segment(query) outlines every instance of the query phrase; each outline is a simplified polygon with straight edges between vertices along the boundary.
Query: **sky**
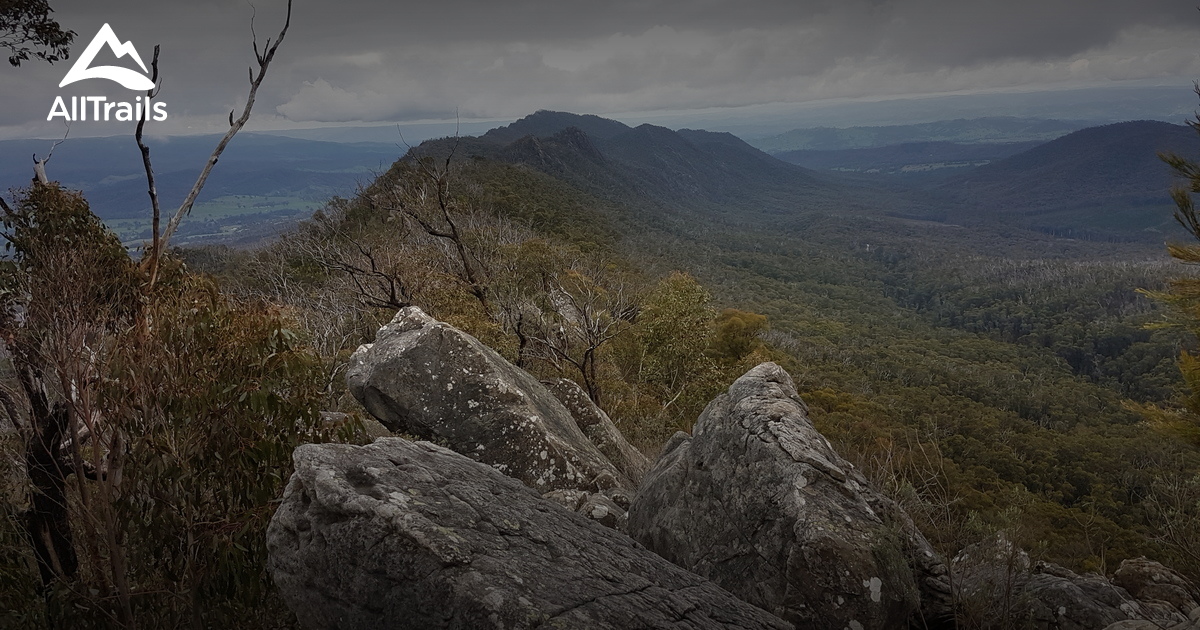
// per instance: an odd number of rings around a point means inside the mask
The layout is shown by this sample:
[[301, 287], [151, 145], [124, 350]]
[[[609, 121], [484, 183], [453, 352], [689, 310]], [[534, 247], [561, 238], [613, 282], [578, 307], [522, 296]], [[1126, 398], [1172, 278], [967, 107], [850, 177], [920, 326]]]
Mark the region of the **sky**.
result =
[[[952, 95], [1049, 92], [1082, 88], [1178, 86], [1182, 107], [1199, 102], [1187, 91], [1200, 74], [1200, 15], [1195, 2], [1179, 0], [738, 0], [554, 0], [405, 2], [296, 0], [291, 27], [259, 95], [250, 129], [358, 125], [455, 119], [508, 121], [543, 108], [669, 122], [680, 112], [802, 111], [816, 106]], [[156, 0], [50, 0], [60, 24], [78, 33], [72, 59], [52, 65], [34, 61], [0, 69], [0, 138], [53, 137], [64, 133], [63, 120], [45, 121], [56, 96], [104, 95], [111, 100], [132, 100], [137, 94], [104, 79], [91, 79], [60, 88], [58, 83], [104, 22], [110, 24], [120, 41], [131, 41], [148, 65], [155, 44], [161, 44], [163, 83], [159, 101], [167, 104], [168, 120], [149, 124], [151, 134], [219, 132], [226, 128], [228, 112], [244, 104], [248, 66], [252, 64], [251, 18], [260, 41], [279, 32], [286, 3], [281, 0]], [[127, 132], [128, 122], [73, 122], [73, 135], [109, 135]], [[96, 61], [134, 66], [105, 52]]]

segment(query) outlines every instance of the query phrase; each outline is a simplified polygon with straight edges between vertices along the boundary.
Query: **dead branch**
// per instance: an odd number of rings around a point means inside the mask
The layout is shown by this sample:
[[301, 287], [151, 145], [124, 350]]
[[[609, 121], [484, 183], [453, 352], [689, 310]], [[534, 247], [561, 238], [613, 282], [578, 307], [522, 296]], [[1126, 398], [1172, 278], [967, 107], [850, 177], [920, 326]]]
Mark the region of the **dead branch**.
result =
[[[364, 243], [346, 230], [329, 221], [318, 221], [318, 225], [325, 229], [319, 240], [310, 240], [299, 246], [326, 270], [343, 274], [353, 283], [359, 300], [364, 306], [396, 310], [413, 304], [412, 289], [402, 277], [390, 269], [391, 265], [380, 262], [378, 254], [374, 248]], [[351, 259], [354, 253], [342, 253], [339, 243], [346, 243], [364, 262], [357, 262]]]
[[[404, 217], [415, 222], [427, 234], [450, 243], [454, 248], [462, 269], [463, 279], [489, 319], [494, 317], [494, 308], [491, 300], [488, 268], [480, 259], [478, 254], [466, 242], [465, 237], [452, 211], [456, 204], [450, 192], [451, 166], [461, 139], [457, 137], [440, 168], [430, 160], [412, 156], [417, 176], [423, 179], [415, 191], [397, 190], [384, 203], [388, 210], [399, 210]], [[425, 217], [415, 205], [424, 206], [429, 203], [432, 196], [436, 218]], [[428, 189], [431, 185], [433, 189], [432, 195]], [[438, 221], [443, 225], [434, 225]], [[408, 199], [410, 195], [415, 199]]]
[[171, 238], [177, 229], [182, 219], [189, 214], [197, 198], [219, 158], [231, 140], [244, 126], [250, 117], [258, 89], [265, 78], [269, 66], [288, 31], [292, 10], [292, 0], [288, 0], [285, 22], [274, 42], [269, 38], [265, 42], [261, 53], [257, 41], [252, 42], [258, 67], [257, 76], [250, 67], [250, 87], [242, 114], [234, 121], [230, 112], [231, 124], [230, 128], [219, 142], [209, 158], [188, 195], [173, 216], [158, 241], [157, 247], [142, 265], [150, 272], [150, 286], [154, 284], [162, 253], [168, 246]]
[[150, 254], [152, 258], [157, 258], [160, 247], [160, 201], [157, 193], [155, 179], [150, 157], [150, 150], [143, 140], [143, 130], [149, 114], [149, 103], [160, 91], [158, 60], [161, 47], [157, 44], [154, 48], [152, 63], [152, 81], [156, 86], [147, 92], [147, 105], [136, 126], [135, 139], [140, 151], [146, 175], [148, 187], [148, 192], [152, 205], [152, 232], [153, 240]]
[[54, 142], [51, 147], [45, 158], [39, 159], [36, 154], [33, 155], [34, 169], [36, 180], [43, 185], [49, 184], [49, 180], [45, 168], [52, 156], [55, 148], [66, 140], [69, 134], [70, 128], [69, 122], [62, 138]]

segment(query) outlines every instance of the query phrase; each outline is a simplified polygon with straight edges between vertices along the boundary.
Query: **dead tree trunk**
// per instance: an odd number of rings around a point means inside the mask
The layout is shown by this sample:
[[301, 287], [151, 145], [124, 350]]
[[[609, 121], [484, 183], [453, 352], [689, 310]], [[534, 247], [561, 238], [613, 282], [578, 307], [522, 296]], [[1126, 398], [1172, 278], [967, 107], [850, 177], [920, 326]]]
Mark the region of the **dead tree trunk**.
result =
[[26, 448], [27, 473], [32, 486], [30, 506], [26, 519], [26, 531], [34, 551], [39, 570], [44, 597], [49, 597], [56, 580], [73, 578], [78, 570], [78, 560], [70, 528], [66, 487], [67, 472], [71, 469], [64, 446], [68, 422], [68, 410], [62, 402], [49, 406], [47, 396], [38, 376], [26, 368], [20, 370], [21, 382], [30, 403], [30, 424], [32, 434]]

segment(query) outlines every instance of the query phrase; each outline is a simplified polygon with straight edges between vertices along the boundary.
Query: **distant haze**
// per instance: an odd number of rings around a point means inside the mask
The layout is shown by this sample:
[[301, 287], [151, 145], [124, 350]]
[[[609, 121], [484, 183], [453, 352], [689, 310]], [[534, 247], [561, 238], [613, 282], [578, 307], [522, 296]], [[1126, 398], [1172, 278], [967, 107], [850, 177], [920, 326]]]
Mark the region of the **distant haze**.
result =
[[[889, 124], [975, 116], [1020, 115], [1102, 121], [1144, 117], [1178, 121], [1197, 103], [1189, 84], [1200, 75], [1200, 15], [1194, 4], [1172, 0], [791, 0], [772, 2], [670, 0], [601, 2], [573, 0], [505, 2], [461, 0], [415, 3], [345, 0], [335, 3], [297, 2], [292, 28], [261, 94], [251, 129], [288, 129], [423, 121], [506, 122], [541, 108], [596, 113], [631, 122], [649, 121], [670, 126], [706, 126], [768, 135], [799, 126]], [[131, 40], [148, 63], [154, 44], [161, 44], [165, 82], [160, 99], [170, 105], [170, 120], [153, 126], [153, 134], [220, 132], [230, 111], [244, 99], [252, 12], [260, 40], [279, 31], [284, 2], [231, 0], [136, 2], [129, 0], [51, 0], [61, 24], [78, 32], [75, 51], [78, 55], [103, 23], [110, 23], [121, 41]], [[37, 62], [0, 70], [0, 138], [54, 137], [63, 134], [63, 124], [44, 120], [57, 94], [110, 94], [114, 98], [132, 97], [118, 86], [97, 79], [57, 88], [73, 60], [51, 66]], [[76, 123], [72, 135], [127, 134], [128, 123]]]

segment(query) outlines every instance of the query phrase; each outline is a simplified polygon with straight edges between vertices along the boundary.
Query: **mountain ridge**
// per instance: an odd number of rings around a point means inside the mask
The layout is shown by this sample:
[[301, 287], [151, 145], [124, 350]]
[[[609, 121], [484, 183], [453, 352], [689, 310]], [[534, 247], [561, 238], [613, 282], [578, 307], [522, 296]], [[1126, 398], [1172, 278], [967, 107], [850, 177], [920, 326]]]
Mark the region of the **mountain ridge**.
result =
[[1002, 218], [1012, 223], [1063, 236], [1138, 238], [1141, 231], [1155, 238], [1169, 228], [1174, 205], [1168, 194], [1173, 179], [1169, 167], [1157, 157], [1162, 151], [1185, 151], [1197, 138], [1189, 127], [1156, 121], [1129, 121], [1084, 129], [949, 179], [936, 189], [956, 202], [955, 219], [971, 221]]

